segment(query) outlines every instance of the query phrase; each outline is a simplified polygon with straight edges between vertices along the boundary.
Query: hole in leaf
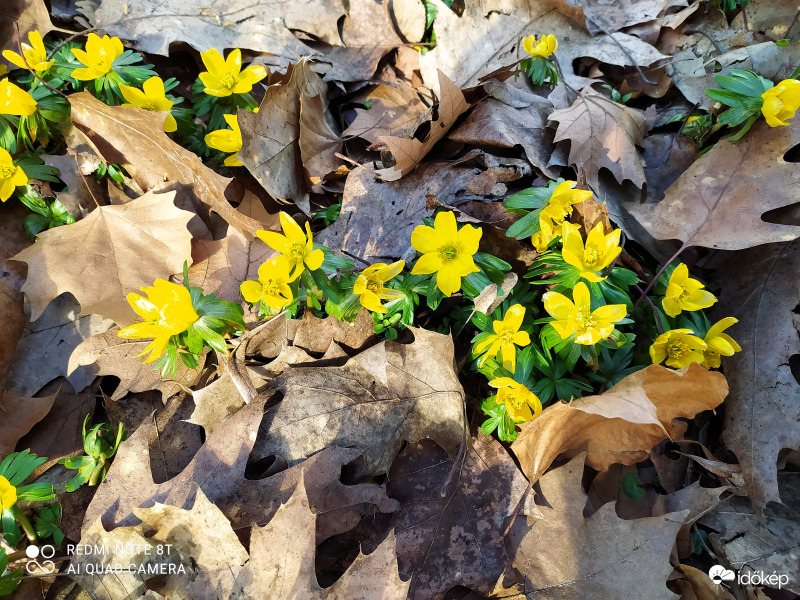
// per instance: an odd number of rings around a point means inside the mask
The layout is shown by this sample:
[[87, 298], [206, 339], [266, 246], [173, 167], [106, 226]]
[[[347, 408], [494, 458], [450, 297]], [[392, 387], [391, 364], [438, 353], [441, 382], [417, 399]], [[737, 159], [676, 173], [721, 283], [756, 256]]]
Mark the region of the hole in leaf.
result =
[[792, 374], [796, 382], [800, 385], [800, 354], [796, 354], [789, 357], [789, 366]]
[[784, 161], [791, 163], [796, 163], [800, 162], [800, 143], [791, 148], [785, 153], [783, 157]]

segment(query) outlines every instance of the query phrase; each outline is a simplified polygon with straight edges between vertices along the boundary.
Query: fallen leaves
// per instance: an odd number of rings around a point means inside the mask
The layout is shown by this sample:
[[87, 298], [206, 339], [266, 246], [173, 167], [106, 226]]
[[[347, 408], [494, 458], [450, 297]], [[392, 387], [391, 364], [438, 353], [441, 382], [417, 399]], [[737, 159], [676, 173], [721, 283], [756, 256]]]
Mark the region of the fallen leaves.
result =
[[737, 142], [723, 139], [695, 162], [666, 191], [664, 200], [657, 204], [631, 205], [629, 211], [656, 239], [680, 239], [685, 247], [696, 246], [727, 250], [738, 250], [762, 244], [789, 241], [800, 237], [800, 227], [766, 221], [763, 217], [767, 212], [796, 203], [800, 180], [798, 170], [784, 155], [800, 142], [800, 127], [796, 122], [786, 127], [772, 128], [761, 122], [754, 126], [745, 138]]
[[638, 112], [587, 88], [576, 99], [571, 107], [553, 111], [548, 119], [559, 122], [554, 141], [570, 140], [569, 164], [578, 166], [585, 174], [587, 182], [592, 189], [599, 190], [599, 173], [602, 168], [608, 169], [620, 183], [628, 179], [640, 188], [646, 181], [644, 170], [636, 146], [641, 145], [645, 129], [645, 118]]
[[522, 430], [512, 447], [526, 476], [533, 482], [538, 481], [556, 457], [563, 452], [573, 457], [580, 452], [587, 452], [586, 464], [602, 471], [614, 463], [633, 464], [647, 458], [649, 450], [664, 438], [680, 439], [686, 429], [686, 423], [676, 419], [683, 417], [693, 418], [700, 411], [713, 409], [723, 401], [729, 390], [724, 376], [719, 373], [707, 371], [694, 362], [686, 369], [677, 372], [658, 365], [652, 365], [628, 376], [603, 394], [575, 399], [568, 403], [562, 401], [546, 408], [538, 418], [522, 426]]
[[[184, 261], [191, 259], [190, 241], [192, 236], [186, 227], [194, 213], [174, 207], [175, 192], [159, 194], [151, 193], [122, 205], [99, 207], [82, 220], [72, 225], [41, 232], [39, 242], [16, 255], [14, 259], [28, 264], [28, 278], [22, 289], [29, 297], [31, 304], [31, 319], [36, 321], [51, 301], [64, 292], [70, 292], [81, 305], [81, 315], [99, 314], [121, 325], [128, 325], [137, 317], [126, 300], [126, 295], [152, 283], [158, 277], [168, 279], [170, 275], [181, 271]], [[65, 263], [84, 266], [81, 270], [58, 268]], [[88, 264], [83, 259], [87, 254], [93, 258]]]

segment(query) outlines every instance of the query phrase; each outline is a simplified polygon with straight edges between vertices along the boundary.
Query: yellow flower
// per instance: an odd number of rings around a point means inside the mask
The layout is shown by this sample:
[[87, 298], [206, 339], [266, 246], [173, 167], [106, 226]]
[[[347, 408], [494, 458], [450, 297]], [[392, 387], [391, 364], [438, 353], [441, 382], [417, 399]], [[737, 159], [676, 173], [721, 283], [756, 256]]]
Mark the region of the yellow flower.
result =
[[226, 153], [233, 153], [224, 160], [225, 167], [243, 166], [243, 163], [238, 159], [237, 154], [242, 146], [242, 139], [237, 117], [235, 114], [225, 114], [223, 117], [231, 129], [219, 130], [213, 131], [206, 135], [204, 139], [206, 144], [210, 147]]
[[291, 281], [301, 274], [305, 267], [312, 271], [319, 269], [324, 260], [324, 252], [320, 249], [313, 250], [313, 236], [308, 222], [305, 222], [306, 234], [300, 227], [294, 219], [282, 210], [279, 216], [283, 235], [275, 232], [261, 230], [257, 232], [257, 236], [269, 246], [282, 254], [284, 259], [292, 270]]
[[540, 230], [532, 235], [531, 242], [537, 252], [542, 253], [546, 251], [550, 242], [561, 235], [561, 228], [563, 220], [555, 221], [560, 214], [560, 210], [549, 207], [545, 207], [540, 214]]
[[4, 149], [0, 147], [0, 198], [4, 203], [14, 192], [16, 187], [24, 185], [28, 182], [28, 178], [24, 171], [20, 166], [14, 165], [10, 154]]
[[741, 348], [736, 341], [727, 334], [721, 332], [739, 321], [733, 317], [727, 317], [722, 319], [711, 327], [708, 331], [703, 341], [705, 342], [706, 348], [704, 355], [705, 360], [700, 364], [707, 369], [720, 367], [721, 361], [720, 356], [731, 356], [736, 352], [741, 351]]
[[531, 342], [528, 332], [519, 331], [523, 321], [526, 309], [518, 303], [509, 308], [502, 320], [494, 320], [493, 329], [495, 333], [476, 343], [474, 349], [475, 354], [486, 353], [479, 359], [479, 366], [483, 365], [488, 358], [494, 358], [499, 350], [501, 354], [503, 367], [513, 373], [516, 365], [516, 346], [525, 347]]
[[199, 78], [205, 86], [204, 92], [212, 96], [223, 97], [235, 94], [242, 94], [250, 92], [254, 84], [263, 79], [267, 76], [265, 68], [261, 66], [250, 66], [242, 70], [241, 50], [235, 48], [225, 60], [217, 49], [211, 49], [200, 54], [207, 71], [199, 73]]
[[794, 117], [795, 113], [800, 107], [800, 81], [793, 79], [787, 79], [763, 93], [762, 96], [763, 102], [761, 110], [769, 126], [773, 127], [789, 125], [786, 121]]
[[669, 281], [665, 297], [662, 302], [662, 306], [666, 314], [672, 317], [679, 315], [683, 310], [691, 312], [710, 307], [717, 301], [714, 295], [704, 289], [703, 283], [689, 277], [688, 268], [685, 264], [680, 263], [673, 272]]
[[569, 338], [572, 334], [576, 334], [575, 342], [584, 345], [592, 345], [610, 336], [614, 329], [614, 324], [624, 318], [627, 313], [626, 306], [621, 304], [601, 306], [592, 312], [590, 304], [590, 293], [585, 283], [579, 282], [573, 290], [573, 302], [562, 294], [555, 292], [544, 293], [543, 301], [545, 309], [555, 320], [550, 323], [563, 340]]
[[437, 273], [436, 280], [437, 286], [446, 297], [461, 289], [461, 278], [479, 270], [473, 261], [473, 255], [477, 252], [482, 233], [481, 229], [466, 225], [459, 230], [453, 212], [443, 211], [436, 215], [433, 228], [423, 225], [417, 226], [412, 233], [411, 240], [413, 248], [422, 254], [412, 270], [412, 274], [426, 274]]
[[37, 111], [37, 102], [31, 97], [29, 93], [23, 90], [14, 84], [9, 82], [7, 78], [0, 81], [0, 114], [7, 115], [24, 116], [28, 116]]
[[551, 241], [562, 234], [562, 225], [572, 212], [574, 204], [580, 203], [592, 196], [592, 192], [572, 189], [578, 184], [574, 181], [565, 181], [555, 187], [547, 204], [540, 213], [540, 231], [532, 236], [531, 243], [538, 252], [544, 252]]
[[189, 291], [183, 286], [158, 278], [152, 287], [140, 288], [147, 294], [148, 298], [135, 293], [128, 294], [127, 298], [134, 311], [145, 321], [128, 326], [118, 331], [118, 336], [127, 339], [138, 339], [155, 338], [138, 357], [150, 352], [150, 356], [143, 362], [148, 363], [163, 355], [171, 336], [181, 333], [189, 328], [199, 317], [193, 306]]
[[499, 404], [505, 404], [507, 412], [515, 422], [523, 422], [531, 420], [537, 417], [542, 411], [542, 407], [541, 402], [538, 397], [529, 390], [523, 384], [519, 383], [508, 377], [501, 377], [490, 381], [489, 385], [498, 389], [496, 402]]
[[537, 42], [535, 34], [527, 37], [523, 41], [523, 49], [530, 55], [545, 58], [555, 53], [558, 47], [558, 42], [554, 35], [542, 35], [540, 39]]
[[622, 250], [619, 246], [621, 230], [617, 229], [607, 236], [604, 235], [603, 223], [599, 223], [589, 232], [585, 246], [577, 226], [566, 222], [562, 226], [563, 245], [562, 254], [564, 261], [580, 270], [581, 277], [593, 282], [597, 282], [607, 279], [596, 274], [611, 265]]
[[360, 304], [372, 312], [386, 313], [387, 309], [382, 305], [381, 300], [392, 300], [406, 296], [401, 291], [385, 287], [384, 284], [400, 273], [404, 267], [405, 261], [401, 260], [389, 265], [382, 263], [376, 263], [366, 268], [358, 277], [354, 285], [353, 293], [359, 296]]
[[[145, 81], [143, 85], [143, 90], [122, 84], [119, 85], [120, 90], [127, 103], [122, 104], [122, 106], [136, 106], [148, 111], [160, 112], [163, 111], [168, 111], [173, 107], [173, 102], [166, 98], [163, 81], [160, 77], [154, 76]], [[177, 128], [177, 124], [175, 119], [171, 114], [167, 114], [164, 124], [164, 132], [174, 132]]]
[[258, 276], [258, 281], [247, 280], [240, 285], [241, 294], [248, 303], [255, 304], [261, 301], [272, 309], [279, 310], [288, 304], [293, 300], [292, 290], [289, 285], [296, 277], [291, 277], [289, 273], [290, 264], [283, 257], [276, 257], [264, 263], [259, 267]]
[[673, 329], [658, 336], [651, 346], [649, 351], [653, 364], [659, 364], [666, 358], [666, 365], [675, 368], [682, 368], [694, 362], [702, 363], [705, 359], [704, 354], [706, 343], [698, 337], [689, 329]]
[[37, 72], [46, 71], [52, 66], [55, 60], [47, 60], [47, 52], [45, 48], [41, 34], [37, 31], [32, 31], [27, 35], [31, 45], [20, 43], [24, 54], [21, 56], [15, 52], [8, 50], [3, 51], [3, 57], [14, 65], [27, 70], [29, 67]]
[[102, 39], [94, 33], [90, 33], [85, 46], [86, 50], [72, 49], [74, 55], [86, 68], [76, 68], [72, 74], [73, 78], [82, 81], [90, 81], [106, 75], [112, 71], [114, 61], [123, 54], [124, 50], [121, 40], [116, 37], [111, 38], [105, 34]]
[[0, 64], [0, 76], [2, 76], [6, 74], [8, 70], [7, 66], [4, 64]]
[[6, 477], [0, 475], [0, 512], [11, 509], [11, 507], [17, 502], [17, 490], [9, 481]]

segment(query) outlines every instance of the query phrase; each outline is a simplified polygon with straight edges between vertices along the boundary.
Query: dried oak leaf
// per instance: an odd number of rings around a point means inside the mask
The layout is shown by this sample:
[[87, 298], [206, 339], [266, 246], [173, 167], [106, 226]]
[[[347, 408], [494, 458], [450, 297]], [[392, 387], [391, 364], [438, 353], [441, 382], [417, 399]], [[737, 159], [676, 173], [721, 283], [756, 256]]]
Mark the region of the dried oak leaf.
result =
[[800, 336], [798, 332], [798, 316], [794, 310], [800, 302], [800, 241], [796, 240], [787, 244], [770, 244], [735, 253], [718, 274], [722, 285], [720, 315], [736, 315], [740, 322], [730, 331], [743, 350], [723, 360], [730, 387], [722, 438], [739, 460], [749, 497], [760, 517], [769, 502], [779, 503], [783, 500], [779, 494], [776, 465], [782, 448], [800, 449], [800, 385], [792, 366], [800, 352]]
[[[800, 472], [780, 472], [776, 478], [783, 503], [770, 505], [761, 513], [757, 512], [746, 497], [732, 496], [721, 503], [713, 510], [700, 519], [700, 523], [717, 532], [710, 534], [711, 546], [723, 565], [729, 565], [742, 574], [760, 571], [770, 574], [774, 573], [788, 577], [788, 582], [782, 582], [782, 588], [800, 595], [800, 575], [797, 568], [800, 560]], [[776, 588], [777, 580], [762, 582], [767, 586]]]
[[111, 375], [121, 380], [111, 396], [111, 400], [121, 400], [128, 392], [142, 392], [150, 390], [161, 391], [165, 400], [186, 387], [191, 388], [197, 381], [200, 375], [200, 369], [189, 369], [179, 362], [176, 378], [162, 377], [160, 371], [151, 364], [143, 364], [141, 354], [152, 340], [137, 340], [125, 339], [118, 336], [119, 327], [113, 327], [104, 333], [90, 337], [75, 347], [69, 358], [67, 369], [68, 376], [80, 367], [88, 367], [94, 375]]
[[685, 247], [694, 246], [728, 250], [737, 250], [768, 243], [790, 241], [800, 236], [800, 226], [766, 222], [763, 217], [765, 213], [797, 203], [800, 190], [800, 174], [794, 163], [785, 160], [785, 154], [800, 143], [800, 125], [772, 128], [762, 121], [739, 141], [722, 140], [690, 166], [677, 181], [666, 190], [664, 200], [656, 204], [629, 205], [629, 212], [657, 239], [680, 239]]
[[601, 32], [611, 33], [633, 25], [654, 21], [661, 15], [665, 9], [674, 6], [687, 6], [687, 0], [614, 0], [610, 2], [606, 0], [558, 0], [557, 5], [571, 18], [579, 22], [585, 19], [586, 27], [590, 34], [595, 35]]
[[420, 67], [424, 82], [434, 87], [439, 69], [458, 86], [463, 88], [478, 85], [481, 77], [517, 61], [522, 57], [520, 39], [533, 34], [552, 33], [560, 40], [569, 39], [569, 43], [562, 43], [557, 53], [566, 80], [572, 87], [580, 88], [595, 80], [575, 75], [572, 66], [575, 60], [582, 57], [592, 57], [604, 63], [622, 66], [633, 66], [633, 61], [644, 67], [667, 57], [639, 38], [619, 32], [612, 34], [614, 39], [604, 34], [593, 37], [576, 27], [573, 21], [557, 9], [555, 0], [526, 0], [510, 3], [506, 0], [491, 0], [465, 3], [464, 11], [458, 14], [440, 0], [429, 0], [436, 9], [436, 17], [433, 27], [436, 39], [436, 47], [420, 57]]
[[[343, 485], [340, 480], [342, 467], [359, 457], [362, 451], [354, 448], [328, 447], [302, 463], [261, 479], [246, 479], [245, 472], [269, 396], [262, 396], [219, 424], [184, 470], [168, 481], [158, 484], [153, 481], [148, 447], [153, 425], [147, 420], [122, 444], [105, 480], [99, 487], [88, 507], [84, 521], [84, 535], [99, 517], [105, 527], [135, 525], [138, 521], [133, 510], [157, 502], [185, 508], [199, 485], [210, 501], [217, 505], [237, 529], [267, 522], [290, 493], [303, 473], [313, 509], [320, 516], [363, 503], [376, 504], [379, 511], [390, 512], [397, 509], [397, 503], [386, 497], [384, 487], [373, 484]], [[348, 525], [329, 518], [324, 533], [325, 537], [345, 531]]]
[[644, 116], [639, 112], [614, 101], [589, 88], [583, 91], [570, 108], [553, 110], [548, 120], [559, 122], [554, 141], [570, 140], [569, 164], [585, 172], [587, 182], [592, 189], [599, 190], [599, 172], [601, 168], [609, 169], [619, 183], [629, 180], [640, 189], [646, 182], [645, 174], [636, 146], [641, 144], [646, 126]]
[[43, 37], [48, 32], [57, 29], [52, 24], [47, 6], [43, 0], [4, 0], [0, 6], [0, 50], [11, 50], [15, 52], [19, 52], [17, 44], [17, 34], [13, 23], [18, 23], [21, 43], [28, 43], [28, 32], [39, 31]]
[[410, 87], [400, 86], [379, 85], [366, 97], [366, 101], [370, 103], [370, 109], [355, 108], [356, 117], [347, 129], [343, 132], [342, 136], [358, 136], [374, 144], [379, 143], [384, 136], [397, 136], [416, 123], [418, 117], [425, 109], [417, 91]]
[[112, 35], [131, 41], [132, 47], [145, 52], [168, 55], [171, 42], [185, 42], [200, 52], [213, 48], [244, 48], [277, 55], [290, 60], [297, 56], [308, 54], [311, 49], [292, 34], [292, 30], [303, 31], [331, 45], [341, 45], [337, 22], [346, 12], [342, 4], [336, 0], [308, 0], [288, 6], [278, 0], [267, 0], [254, 3], [249, 0], [231, 0], [223, 5], [209, 6], [208, 0], [143, 0], [132, 3], [121, 0], [104, 0], [95, 12], [95, 25]]
[[[96, 314], [112, 320], [120, 325], [126, 325], [137, 318], [126, 299], [128, 292], [139, 292], [141, 287], [151, 285], [157, 277], [168, 279], [171, 274], [180, 272], [185, 261], [191, 259], [190, 243], [192, 236], [186, 225], [195, 214], [177, 208], [173, 203], [175, 192], [160, 194], [151, 193], [123, 205], [99, 207], [79, 222], [40, 233], [37, 243], [16, 255], [14, 259], [28, 264], [28, 278], [22, 289], [30, 300], [32, 321], [38, 319], [51, 301], [64, 292], [70, 292], [81, 305], [81, 315]], [[82, 269], [64, 268], [64, 265], [84, 265]]]
[[180, 187], [187, 192], [193, 203], [197, 213], [208, 226], [211, 222], [210, 211], [215, 212], [234, 228], [252, 237], [263, 227], [259, 222], [235, 210], [226, 197], [225, 192], [231, 180], [223, 177], [204, 165], [197, 155], [174, 142], [162, 131], [165, 114], [146, 111], [137, 107], [111, 107], [96, 99], [87, 92], [69, 95], [72, 122], [96, 146], [106, 162], [120, 164], [130, 173], [133, 180], [145, 191], [170, 189]]
[[18, 441], [49, 413], [58, 393], [42, 398], [34, 398], [22, 397], [11, 391], [4, 391], [0, 397], [0, 456], [4, 457], [13, 452]]
[[723, 401], [729, 389], [722, 373], [708, 371], [695, 363], [677, 372], [659, 365], [652, 365], [628, 376], [603, 394], [575, 399], [569, 403], [562, 401], [546, 408], [537, 419], [522, 425], [522, 431], [511, 447], [527, 477], [533, 482], [539, 479], [558, 455], [565, 451], [570, 458], [580, 452], [587, 452], [586, 464], [598, 470], [605, 470], [613, 463], [632, 464], [647, 459], [649, 450], [662, 439], [680, 440], [688, 425], [678, 418], [692, 418], [701, 411], [713, 409]]
[[465, 99], [464, 95], [458, 87], [440, 71], [438, 71], [439, 99], [436, 119], [430, 121], [430, 128], [422, 141], [413, 137], [381, 136], [381, 140], [387, 145], [395, 160], [395, 164], [389, 167], [378, 170], [374, 173], [384, 181], [395, 181], [406, 175], [419, 163], [438, 141], [444, 138], [459, 116], [469, 109], [470, 105]]
[[676, 596], [665, 586], [672, 569], [669, 558], [678, 531], [689, 511], [682, 511], [661, 516], [626, 520], [617, 517], [613, 502], [605, 504], [589, 518], [583, 517], [587, 496], [581, 487], [585, 454], [580, 454], [564, 465], [545, 474], [539, 481], [542, 501], [537, 503], [542, 515], [531, 515], [532, 525], [521, 518], [516, 519], [506, 538], [506, 546], [514, 566], [524, 579], [527, 595], [545, 600], [563, 600], [575, 598], [590, 598], [598, 600], [618, 600], [636, 590], [636, 596], [656, 600], [673, 600]]

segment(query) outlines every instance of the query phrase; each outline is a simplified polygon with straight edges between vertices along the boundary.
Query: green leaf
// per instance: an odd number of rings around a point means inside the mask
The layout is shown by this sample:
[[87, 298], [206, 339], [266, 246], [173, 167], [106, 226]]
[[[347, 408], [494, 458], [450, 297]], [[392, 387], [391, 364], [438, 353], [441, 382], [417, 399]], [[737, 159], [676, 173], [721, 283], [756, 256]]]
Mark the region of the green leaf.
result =
[[641, 501], [644, 497], [645, 491], [641, 486], [641, 482], [637, 474], [633, 473], [628, 473], [621, 479], [620, 488], [625, 495], [632, 500], [637, 501]]
[[541, 227], [539, 218], [541, 213], [541, 207], [529, 213], [510, 226], [506, 232], [506, 236], [518, 239], [523, 239], [531, 236], [539, 231]]

